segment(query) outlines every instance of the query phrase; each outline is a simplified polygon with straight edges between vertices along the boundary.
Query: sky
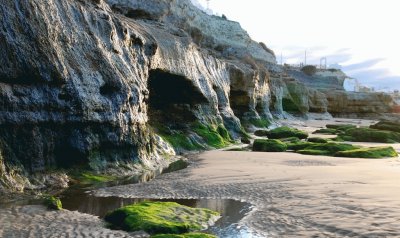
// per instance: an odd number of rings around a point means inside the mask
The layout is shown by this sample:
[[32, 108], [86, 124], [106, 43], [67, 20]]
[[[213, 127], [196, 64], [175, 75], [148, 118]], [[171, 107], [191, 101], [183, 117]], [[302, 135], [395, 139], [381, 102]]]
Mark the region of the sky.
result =
[[[278, 63], [281, 63], [281, 54], [283, 63], [296, 64], [304, 61], [304, 55], [307, 51], [307, 64], [319, 64], [322, 57], [326, 57], [328, 66], [339, 67], [349, 76], [355, 78], [363, 85], [373, 87], [377, 90], [388, 91], [400, 88], [400, 24], [399, 0], [249, 0], [244, 1], [234, 0], [210, 0], [209, 5], [212, 12], [218, 15], [225, 14], [229, 20], [238, 21], [254, 40], [263, 42], [276, 53]], [[207, 6], [206, 0], [191, 0], [197, 1], [206, 8]]]

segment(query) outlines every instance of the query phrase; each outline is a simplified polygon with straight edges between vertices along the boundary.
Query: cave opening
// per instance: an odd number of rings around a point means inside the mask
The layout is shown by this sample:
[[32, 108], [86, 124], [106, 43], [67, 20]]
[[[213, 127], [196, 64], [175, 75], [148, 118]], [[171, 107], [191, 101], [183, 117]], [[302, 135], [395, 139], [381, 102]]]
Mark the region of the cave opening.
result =
[[166, 71], [158, 69], [150, 70], [148, 84], [149, 93], [148, 104], [149, 122], [153, 127], [164, 126], [173, 127], [173, 129], [182, 129], [188, 126], [192, 122], [196, 121], [195, 110], [202, 104], [208, 103], [207, 98], [202, 93], [199, 88], [194, 85], [192, 81], [184, 76], [170, 73]]
[[245, 113], [249, 111], [250, 98], [247, 92], [238, 90], [231, 90], [230, 93], [229, 98], [231, 107], [234, 112], [234, 114], [240, 118], [242, 118], [243, 117]]

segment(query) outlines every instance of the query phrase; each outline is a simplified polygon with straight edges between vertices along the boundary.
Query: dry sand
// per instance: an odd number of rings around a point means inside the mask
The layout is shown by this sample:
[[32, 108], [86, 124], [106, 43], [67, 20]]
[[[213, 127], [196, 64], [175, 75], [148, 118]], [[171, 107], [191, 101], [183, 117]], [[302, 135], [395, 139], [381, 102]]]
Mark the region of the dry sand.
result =
[[[356, 159], [301, 155], [293, 153], [268, 153], [246, 152], [210, 151], [198, 155], [189, 168], [177, 172], [161, 175], [151, 182], [100, 189], [94, 192], [98, 196], [114, 196], [138, 198], [187, 198], [234, 199], [248, 202], [254, 205], [254, 209], [240, 223], [262, 237], [400, 237], [400, 159]], [[98, 218], [74, 212], [47, 212], [40, 210], [32, 214], [29, 209], [39, 209], [35, 207], [19, 207], [14, 209], [0, 210], [0, 237], [5, 234], [17, 234], [10, 237], [27, 237], [28, 231], [35, 231], [29, 237], [97, 237], [123, 237], [129, 234], [105, 229]], [[325, 121], [310, 121], [296, 126], [312, 130], [329, 122]], [[45, 224], [63, 225], [62, 229], [66, 230], [63, 236], [58, 235], [56, 227], [52, 229]], [[15, 221], [17, 225], [13, 225], [11, 221]], [[92, 236], [87, 234], [95, 232]]]

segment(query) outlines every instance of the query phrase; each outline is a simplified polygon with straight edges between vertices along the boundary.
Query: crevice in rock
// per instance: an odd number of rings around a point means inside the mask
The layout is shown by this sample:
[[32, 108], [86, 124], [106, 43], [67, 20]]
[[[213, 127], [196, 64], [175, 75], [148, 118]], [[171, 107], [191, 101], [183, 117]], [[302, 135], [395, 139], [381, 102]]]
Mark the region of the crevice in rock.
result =
[[148, 101], [150, 124], [155, 125], [158, 123], [166, 123], [172, 126], [178, 126], [187, 124], [196, 120], [196, 117], [194, 112], [200, 104], [208, 103], [207, 99], [198, 88], [194, 85], [192, 81], [183, 76], [174, 74], [158, 69], [154, 70], [151, 70], [149, 75], [148, 86], [150, 92]]
[[247, 92], [238, 90], [231, 90], [230, 93], [229, 98], [231, 107], [237, 117], [242, 118], [245, 113], [249, 111], [250, 98]]

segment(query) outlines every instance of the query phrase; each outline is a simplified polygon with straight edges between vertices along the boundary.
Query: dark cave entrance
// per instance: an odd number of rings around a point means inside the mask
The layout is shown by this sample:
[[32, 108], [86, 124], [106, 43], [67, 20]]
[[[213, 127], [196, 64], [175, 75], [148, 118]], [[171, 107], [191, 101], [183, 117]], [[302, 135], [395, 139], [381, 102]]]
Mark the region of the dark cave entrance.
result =
[[199, 88], [195, 86], [191, 80], [183, 76], [174, 74], [158, 69], [150, 71], [148, 83], [149, 93], [148, 105], [150, 122], [151, 125], [156, 127], [161, 126], [175, 127], [175, 129], [181, 129], [196, 120], [195, 112], [200, 104], [208, 103], [207, 98], [202, 93]]
[[231, 89], [229, 97], [231, 107], [234, 112], [234, 114], [240, 118], [242, 118], [247, 111], [248, 113], [249, 109], [250, 97], [246, 91], [234, 90]]

